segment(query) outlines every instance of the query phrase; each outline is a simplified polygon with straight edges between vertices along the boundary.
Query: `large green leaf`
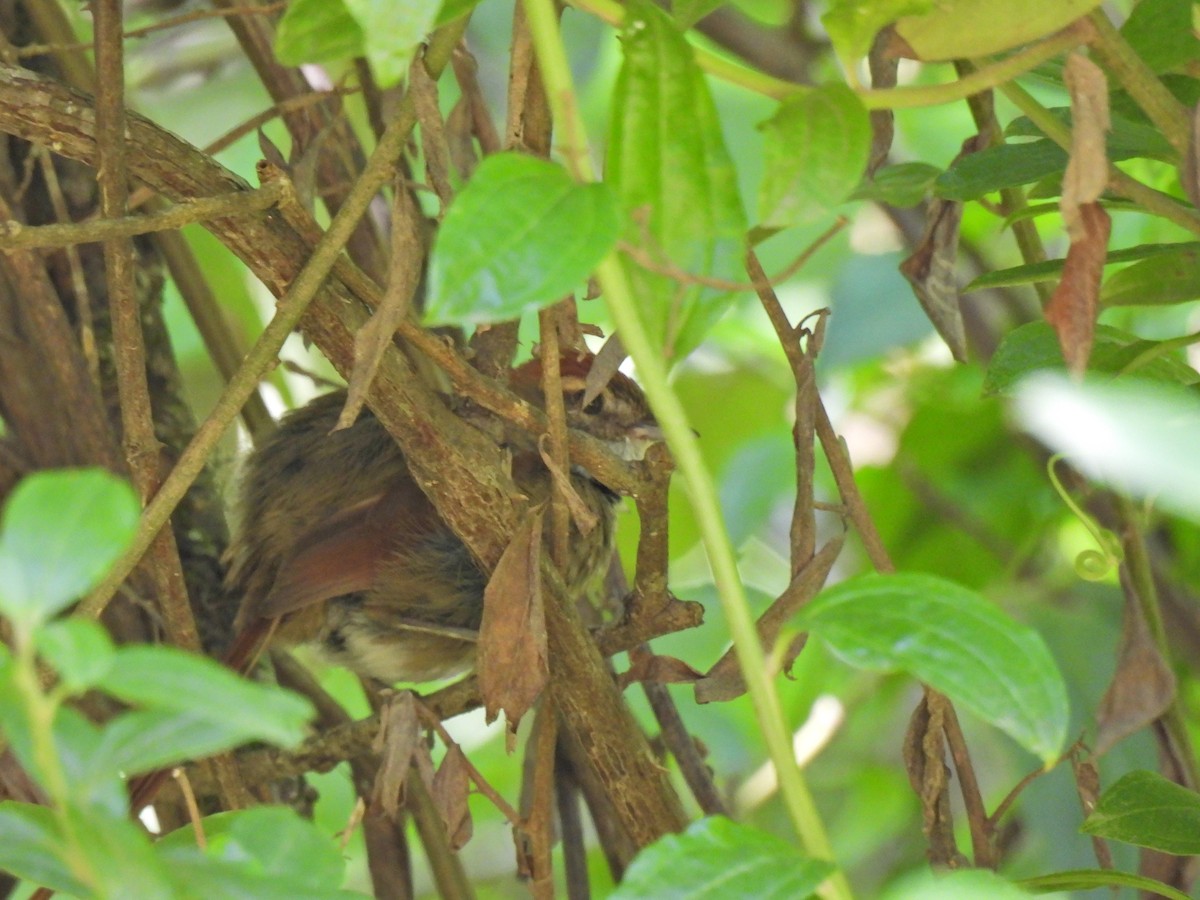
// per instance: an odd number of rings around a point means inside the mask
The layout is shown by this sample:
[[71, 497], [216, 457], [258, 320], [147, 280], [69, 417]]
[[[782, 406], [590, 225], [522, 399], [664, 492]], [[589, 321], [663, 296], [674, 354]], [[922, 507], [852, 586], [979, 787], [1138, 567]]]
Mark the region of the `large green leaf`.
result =
[[871, 130], [868, 112], [853, 91], [844, 85], [837, 84], [801, 91], [783, 102], [773, 117], [765, 122], [764, 175], [759, 196], [760, 227], [779, 228], [806, 223], [827, 215], [847, 198], [859, 183], [867, 164], [870, 148]]
[[342, 0], [292, 0], [280, 21], [276, 32], [275, 53], [279, 60], [288, 65], [340, 61], [363, 55], [365, 39], [363, 31]]
[[390, 87], [398, 83], [405, 74], [415, 49], [433, 27], [438, 16], [440, 0], [343, 0], [349, 13], [360, 27], [363, 37], [365, 55], [381, 87]]
[[3, 836], [0, 846], [0, 868], [34, 884], [42, 885], [66, 894], [83, 896], [89, 893], [71, 872], [69, 865], [62, 857], [59, 848], [64, 844], [53, 811], [46, 807], [7, 800], [0, 802], [0, 832]]
[[1200, 57], [1200, 41], [1195, 37], [1192, 0], [1141, 0], [1133, 8], [1121, 31], [1122, 35], [1142, 60], [1156, 72], [1162, 72], [1179, 67]]
[[1196, 451], [1200, 444], [1200, 399], [1187, 390], [1152, 382], [1129, 379], [1114, 383], [1078, 383], [1045, 371], [1027, 378], [1017, 389], [1015, 412], [1023, 426], [1088, 476], [1130, 494], [1152, 498], [1159, 505], [1200, 523], [1200, 469], [1196, 463]]
[[[984, 394], [993, 395], [1010, 393], [1020, 380], [1034, 372], [1050, 369], [1065, 373], [1065, 364], [1057, 337], [1048, 322], [1040, 321], [1025, 324], [1007, 334], [989, 363], [983, 387]], [[1089, 371], [1117, 374], [1135, 365], [1138, 377], [1175, 384], [1190, 384], [1200, 378], [1194, 369], [1170, 355], [1154, 355], [1143, 365], [1137, 365], [1136, 361], [1153, 352], [1159, 344], [1109, 326], [1097, 325], [1092, 355], [1089, 360]]]
[[621, 228], [617, 205], [607, 184], [577, 184], [560, 165], [526, 155], [509, 153], [488, 156], [447, 210], [431, 256], [426, 321], [431, 324], [501, 321], [552, 304], [585, 283], [593, 269], [615, 244]]
[[769, 834], [715, 815], [695, 822], [682, 835], [668, 835], [641, 852], [630, 866], [623, 880], [611, 896], [612, 900], [711, 900], [739, 896], [752, 896], [758, 900], [800, 900], [813, 894], [834, 868], [829, 862], [801, 858], [795, 847]]
[[940, 0], [934, 10], [922, 15], [908, 16], [895, 23], [895, 31], [911, 48], [913, 58], [932, 61], [983, 57], [1013, 48], [1053, 34], [1099, 5], [1100, 0], [1058, 0], [1048, 3], [1043, 0]]
[[624, 58], [612, 105], [614, 110], [607, 162], [607, 179], [613, 184], [628, 215], [626, 239], [652, 258], [650, 268], [631, 263], [630, 274], [643, 322], [666, 357], [676, 361], [697, 345], [728, 305], [729, 291], [655, 272], [667, 266], [693, 277], [746, 281], [743, 267], [745, 214], [708, 86], [695, 61], [692, 48], [669, 16], [646, 0], [628, 3], [622, 39]]
[[21, 481], [9, 497], [0, 526], [0, 611], [25, 628], [47, 619], [83, 594], [102, 576], [132, 537], [140, 514], [139, 504], [129, 485], [100, 468], [38, 472]]
[[1134, 771], [1125, 775], [1103, 792], [1095, 809], [1086, 819], [1081, 830], [1087, 834], [1150, 848], [1177, 855], [1194, 855], [1200, 853], [1200, 795], [1150, 771]]
[[313, 714], [312, 706], [305, 698], [272, 685], [260, 684], [241, 678], [215, 661], [166, 646], [133, 645], [121, 648], [112, 667], [98, 683], [99, 687], [126, 702], [158, 710], [186, 713], [200, 719], [211, 719], [215, 726], [239, 736], [242, 741], [263, 740], [285, 746], [294, 746], [304, 737], [305, 726]]
[[855, 666], [876, 671], [905, 671], [1005, 732], [1048, 764], [1057, 759], [1067, 732], [1068, 708], [1064, 682], [1041, 636], [1035, 631], [1015, 621], [982, 596], [955, 583], [932, 575], [868, 575], [850, 579], [824, 591], [800, 613], [797, 624], [825, 641], [834, 652]]

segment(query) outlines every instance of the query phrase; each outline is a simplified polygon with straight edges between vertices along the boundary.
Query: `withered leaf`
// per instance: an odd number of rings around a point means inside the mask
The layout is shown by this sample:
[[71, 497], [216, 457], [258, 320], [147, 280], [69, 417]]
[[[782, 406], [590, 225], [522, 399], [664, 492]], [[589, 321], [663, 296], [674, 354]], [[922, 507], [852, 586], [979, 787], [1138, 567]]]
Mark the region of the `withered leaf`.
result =
[[1087, 226], [1080, 218], [1080, 207], [1094, 203], [1101, 197], [1108, 180], [1108, 162], [1106, 150], [1106, 133], [1110, 127], [1107, 83], [1103, 72], [1082, 53], [1074, 52], [1068, 56], [1064, 71], [1064, 79], [1071, 96], [1072, 130], [1070, 154], [1063, 181], [1060, 205], [1066, 227], [1073, 243], [1085, 234]]
[[546, 447], [548, 435], [542, 435], [537, 446], [543, 463], [553, 479], [561, 497], [565, 500], [573, 522], [581, 535], [587, 536], [599, 522], [599, 517], [584, 501], [579, 495], [566, 472], [555, 462]]
[[354, 365], [348, 384], [346, 401], [335, 428], [337, 430], [350, 427], [357, 419], [384, 353], [391, 344], [398, 327], [408, 313], [419, 282], [421, 269], [420, 260], [424, 253], [422, 239], [413, 226], [418, 216], [407, 191], [397, 190], [394, 206], [391, 245], [392, 253], [387, 285], [379, 305], [355, 335], [354, 348]]
[[543, 508], [531, 510], [501, 557], [485, 590], [484, 606], [477, 653], [477, 675], [488, 722], [493, 721], [500, 710], [504, 711], [510, 727], [514, 727], [542, 692], [548, 679], [547, 640], [541, 583], [540, 560], [543, 529]]
[[1078, 208], [1080, 230], [1077, 237], [1073, 237], [1065, 259], [1061, 279], [1045, 311], [1045, 317], [1055, 330], [1069, 371], [1080, 376], [1086, 369], [1093, 342], [1100, 286], [1111, 226], [1110, 216], [1098, 203], [1087, 203]]
[[1121, 641], [1116, 670], [1101, 702], [1099, 710], [1095, 754], [1099, 756], [1123, 739], [1159, 718], [1173, 702], [1176, 690], [1176, 681], [1172, 671], [1158, 650], [1135, 600], [1127, 597], [1123, 618]]
[[[957, 361], [966, 361], [967, 347], [956, 275], [957, 250], [963, 203], [936, 198], [926, 209], [926, 231], [912, 254], [900, 264], [899, 270], [909, 282], [921, 306]], [[960, 159], [987, 146], [989, 138], [987, 134], [978, 134], [965, 140], [956, 159]]]
[[585, 380], [585, 392], [581, 403], [584, 407], [600, 395], [628, 355], [618, 335], [612, 335], [605, 342], [595, 356]]
[[389, 696], [380, 717], [381, 725], [372, 749], [380, 754], [381, 760], [373, 788], [372, 803], [393, 819], [399, 810], [401, 793], [420, 740], [419, 726], [413, 694], [408, 690]]
[[468, 806], [469, 780], [465, 756], [458, 744], [451, 744], [433, 779], [431, 790], [433, 801], [445, 825], [451, 849], [458, 850], [470, 840], [473, 833], [473, 825]]
[[[776, 642], [784, 625], [810, 600], [820, 591], [844, 544], [844, 535], [839, 534], [831, 538], [808, 562], [756, 623], [756, 629], [766, 649], [770, 649]], [[735, 650], [731, 647], [696, 685], [695, 696], [698, 703], [732, 700], [746, 692], [746, 688]], [[785, 669], [789, 667], [803, 646], [803, 636], [799, 636], [791, 642], [783, 660]]]

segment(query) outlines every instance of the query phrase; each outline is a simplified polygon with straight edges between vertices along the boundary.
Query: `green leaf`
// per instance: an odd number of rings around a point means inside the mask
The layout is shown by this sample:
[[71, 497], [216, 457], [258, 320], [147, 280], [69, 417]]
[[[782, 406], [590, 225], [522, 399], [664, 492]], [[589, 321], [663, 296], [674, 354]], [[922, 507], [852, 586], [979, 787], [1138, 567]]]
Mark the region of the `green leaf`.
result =
[[848, 197], [860, 181], [868, 161], [871, 137], [869, 114], [854, 92], [844, 85], [836, 84], [814, 89], [805, 89], [783, 101], [774, 116], [761, 125], [765, 135], [764, 156], [765, 172], [759, 194], [760, 227], [781, 228], [807, 223], [824, 216]]
[[1100, 4], [1101, 0], [1056, 0], [1052, 4], [1041, 0], [1006, 0], [989, 3], [978, 0], [940, 0], [935, 9], [923, 15], [906, 17], [895, 23], [896, 34], [912, 49], [912, 58], [930, 61], [983, 57], [1029, 43], [1058, 31]]
[[5, 837], [0, 843], [0, 869], [32, 883], [45, 886], [63, 894], [84, 896], [90, 893], [73, 875], [67, 862], [61, 858], [59, 849], [63, 842], [52, 810], [47, 807], [7, 800], [0, 802], [0, 833]]
[[99, 623], [85, 619], [70, 618], [48, 623], [38, 630], [35, 636], [36, 647], [43, 660], [56, 670], [64, 687], [73, 694], [92, 687], [108, 670], [113, 658], [114, 650], [111, 638]]
[[[935, 194], [946, 199], [968, 201], [1005, 188], [1028, 184], [1053, 176], [1061, 176], [1066, 167], [1067, 152], [1047, 138], [1033, 141], [1002, 144], [960, 157], [935, 182]], [[1137, 157], [1151, 155], [1135, 135], [1122, 133], [1127, 142], [1109, 141], [1107, 157], [1114, 162]]]
[[[1057, 337], [1048, 322], [1040, 321], [1019, 326], [1005, 336], [989, 364], [983, 386], [984, 395], [1009, 394], [1022, 378], [1036, 371], [1049, 370], [1065, 372], [1065, 365]], [[1158, 342], [1144, 340], [1134, 335], [1109, 326], [1097, 325], [1092, 355], [1089, 361], [1089, 371], [1118, 374], [1158, 347]], [[1175, 384], [1190, 384], [1200, 378], [1193, 368], [1166, 354], [1155, 356], [1136, 368], [1138, 377]]]
[[1113, 383], [1077, 383], [1047, 371], [1026, 378], [1017, 389], [1015, 411], [1022, 426], [1056, 451], [1062, 452], [1072, 464], [1090, 477], [1125, 493], [1154, 499], [1157, 504], [1200, 523], [1200, 469], [1196, 464], [1196, 448], [1200, 446], [1200, 401], [1192, 392], [1158, 383], [1128, 379]]
[[1094, 811], [1086, 819], [1081, 829], [1086, 834], [1119, 841], [1178, 855], [1194, 855], [1200, 852], [1200, 795], [1150, 771], [1134, 771], [1125, 775], [1103, 792]]
[[280, 21], [276, 32], [275, 53], [280, 62], [293, 66], [308, 63], [332, 62], [349, 59], [363, 55], [365, 40], [363, 31], [342, 0], [292, 0]]
[[1107, 306], [1174, 304], [1194, 300], [1200, 297], [1200, 251], [1189, 250], [1173, 254], [1153, 257], [1117, 271], [1104, 282], [1100, 295], [1101, 303]]
[[364, 38], [364, 53], [381, 88], [393, 87], [405, 76], [415, 48], [435, 25], [440, 5], [439, 0], [343, 0], [349, 13], [357, 23]]
[[[314, 823], [298, 816], [291, 808], [276, 806], [261, 806], [249, 809], [218, 813], [204, 818], [203, 825], [211, 850], [227, 859], [254, 860], [256, 873], [269, 876], [286, 884], [300, 884], [319, 891], [336, 891], [343, 881], [345, 863], [336, 841], [320, 831]], [[157, 845], [166, 850], [183, 852], [195, 846], [193, 826], [186, 825], [162, 837]]]
[[128, 543], [137, 525], [140, 509], [131, 487], [103, 469], [78, 469], [38, 472], [20, 482], [9, 497], [0, 526], [0, 611], [26, 629], [55, 615], [95, 584]]
[[857, 71], [859, 62], [868, 52], [879, 31], [903, 16], [920, 15], [935, 9], [934, 0], [876, 0], [866, 4], [858, 0], [831, 0], [828, 10], [821, 18], [844, 69], [852, 74]]
[[758, 900], [800, 900], [811, 895], [835, 869], [829, 862], [801, 858], [795, 847], [769, 834], [715, 815], [695, 822], [682, 835], [667, 835], [645, 849], [634, 859], [621, 883], [611, 895], [612, 900], [702, 900], [752, 895]]
[[916, 206], [928, 195], [936, 178], [941, 174], [941, 169], [930, 164], [917, 162], [890, 165], [879, 169], [872, 179], [865, 181], [851, 194], [850, 199], [875, 201], [900, 208]]
[[1162, 882], [1143, 876], [1109, 869], [1105, 870], [1070, 870], [1024, 879], [1017, 883], [1034, 894], [1095, 890], [1108, 887], [1127, 887], [1169, 900], [1191, 900], [1188, 895]]
[[300, 881], [312, 887], [334, 891], [342, 885], [345, 864], [337, 843], [331, 836], [323, 834], [309, 821], [302, 818], [292, 809], [278, 806], [256, 808], [238, 811], [230, 824], [229, 835], [248, 856], [258, 861], [269, 875]]
[[601, 184], [577, 184], [560, 165], [521, 154], [507, 153], [487, 156], [449, 207], [437, 236], [431, 259], [426, 322], [433, 324], [501, 321], [552, 304], [584, 283], [594, 268], [614, 246], [621, 227], [617, 205], [608, 186]]
[[980, 869], [970, 869], [942, 872], [932, 872], [924, 868], [914, 874], [901, 879], [882, 894], [881, 900], [1020, 900], [1029, 896], [1026, 891], [994, 872]]
[[1039, 633], [1013, 620], [984, 597], [953, 582], [928, 574], [857, 576], [824, 591], [800, 613], [797, 625], [819, 636], [838, 655], [855, 666], [872, 671], [905, 671], [1005, 732], [1049, 765], [1057, 759], [1065, 738], [1068, 719], [1067, 693], [1061, 676]]
[[[188, 897], [251, 898], [258, 900], [362, 900], [367, 895], [309, 883], [295, 875], [283, 877], [263, 872], [257, 860], [240, 858], [228, 859], [205, 856], [192, 847], [176, 847], [165, 848], [162, 853], [177, 883], [186, 887]], [[242, 853], [241, 848], [234, 845], [229, 847], [230, 855]]]
[[[1110, 121], [1110, 128], [1106, 136], [1106, 144], [1110, 157], [1118, 158], [1147, 157], [1170, 161], [1178, 159], [1178, 153], [1160, 131], [1147, 123], [1133, 121], [1122, 116], [1112, 115]], [[1023, 137], [1044, 138], [1045, 133], [1026, 116], [1020, 116], [1009, 123], [1003, 131], [1007, 137]], [[1071, 111], [1067, 106], [1047, 110], [1055, 119], [1068, 128], [1072, 127]]]
[[129, 645], [119, 649], [114, 664], [98, 686], [122, 700], [154, 709], [187, 713], [241, 736], [242, 740], [262, 740], [284, 746], [295, 746], [304, 736], [305, 726], [314, 713], [311, 704], [300, 696], [272, 685], [260, 684], [241, 678], [215, 661], [166, 646]]
[[170, 710], [153, 709], [126, 712], [107, 722], [90, 761], [98, 771], [139, 774], [230, 749], [259, 737], [241, 722], [226, 722], [222, 717]]
[[1175, 68], [1200, 57], [1200, 44], [1194, 33], [1192, 0], [1141, 0], [1133, 9], [1121, 29], [1121, 33], [1144, 63], [1157, 73]]
[[745, 215], [709, 88], [695, 61], [691, 46], [667, 14], [646, 0], [628, 3], [622, 39], [624, 59], [615, 90], [606, 179], [613, 184], [629, 217], [625, 239], [654, 259], [651, 268], [630, 264], [630, 276], [642, 318], [652, 338], [670, 361], [677, 361], [697, 345], [728, 306], [731, 292], [663, 275], [651, 270], [667, 265], [696, 277], [744, 281]]
[[1052, 174], [1061, 174], [1066, 168], [1067, 152], [1051, 141], [1043, 139], [1021, 143], [1007, 143], [966, 155], [958, 159], [935, 182], [935, 192], [942, 198], [962, 201], [978, 199], [988, 193], [1033, 182]]
[[[1053, 280], [1061, 276], [1064, 261], [1060, 258], [1031, 264], [993, 271], [977, 277], [963, 289], [964, 293], [986, 288], [1011, 286]], [[1163, 244], [1148, 244], [1108, 251], [1105, 265], [1151, 258], [1161, 255], [1174, 255], [1186, 252], [1200, 252], [1200, 242], [1180, 242]]]

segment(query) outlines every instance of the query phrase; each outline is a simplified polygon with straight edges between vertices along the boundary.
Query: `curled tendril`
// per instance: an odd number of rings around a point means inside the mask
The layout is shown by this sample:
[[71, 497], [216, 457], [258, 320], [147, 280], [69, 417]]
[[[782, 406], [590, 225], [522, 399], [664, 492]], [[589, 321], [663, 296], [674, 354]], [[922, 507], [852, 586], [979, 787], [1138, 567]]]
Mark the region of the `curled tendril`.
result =
[[1076, 503], [1063, 486], [1055, 470], [1055, 465], [1063, 458], [1063, 454], [1054, 454], [1047, 462], [1047, 472], [1051, 482], [1062, 500], [1095, 539], [1099, 549], [1086, 549], [1079, 553], [1074, 560], [1074, 568], [1080, 578], [1090, 581], [1100, 581], [1106, 579], [1116, 568], [1123, 559], [1123, 550], [1117, 536], [1110, 531], [1103, 528]]

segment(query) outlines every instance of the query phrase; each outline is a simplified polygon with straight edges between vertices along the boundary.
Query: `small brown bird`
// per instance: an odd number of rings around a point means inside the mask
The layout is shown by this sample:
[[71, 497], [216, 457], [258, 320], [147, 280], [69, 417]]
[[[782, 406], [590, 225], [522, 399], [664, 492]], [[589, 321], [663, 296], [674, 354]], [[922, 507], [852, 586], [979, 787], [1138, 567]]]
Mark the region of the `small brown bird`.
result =
[[[280, 619], [274, 636], [287, 643], [315, 643], [328, 660], [385, 682], [434, 680], [460, 673], [473, 665], [474, 636], [480, 624], [486, 578], [412, 478], [400, 448], [368, 410], [350, 428], [331, 433], [346, 395], [336, 390], [287, 415], [276, 432], [249, 457], [244, 472], [238, 529], [230, 546], [227, 589], [242, 601], [237, 624], [242, 633], [262, 632], [269, 621]], [[636, 383], [619, 373], [586, 406], [584, 385], [593, 357], [566, 355], [560, 364], [568, 424], [602, 440], [624, 459], [638, 458], [662, 436]], [[573, 529], [566, 582], [572, 590], [583, 590], [606, 569], [612, 546], [615, 494], [583, 471], [572, 473], [573, 488], [599, 521], [585, 537]], [[513, 453], [513, 479], [535, 505], [549, 497], [553, 480], [537, 455], [535, 437], [512, 428], [505, 441]], [[536, 360], [513, 371], [511, 387], [525, 399], [541, 407], [540, 365]]]

